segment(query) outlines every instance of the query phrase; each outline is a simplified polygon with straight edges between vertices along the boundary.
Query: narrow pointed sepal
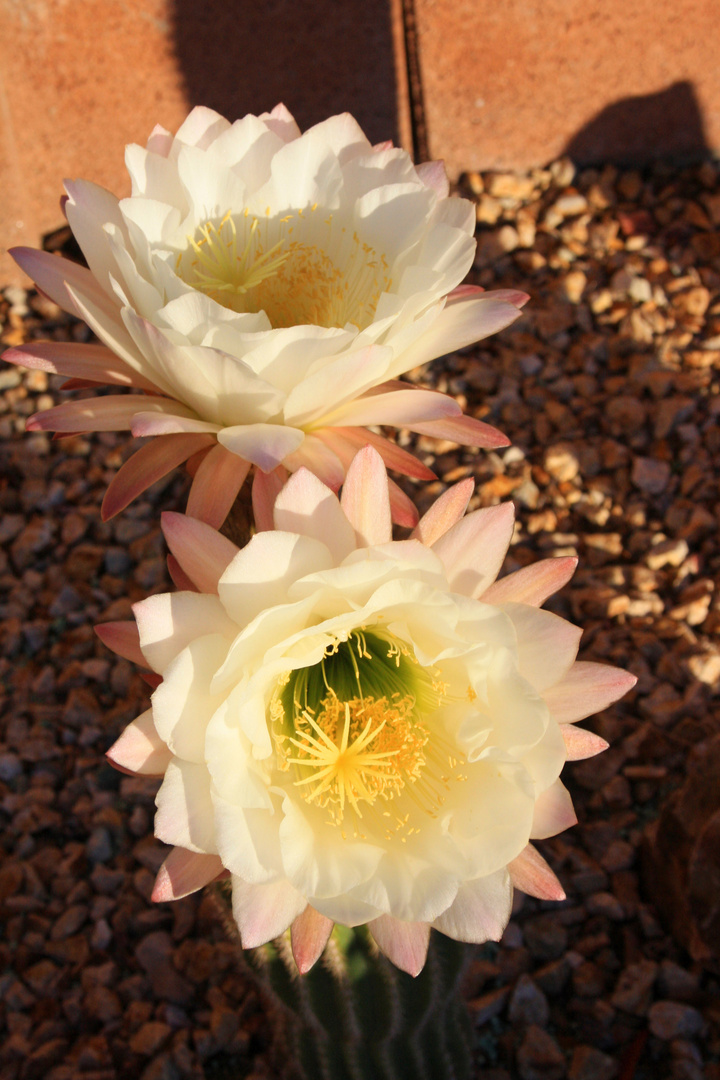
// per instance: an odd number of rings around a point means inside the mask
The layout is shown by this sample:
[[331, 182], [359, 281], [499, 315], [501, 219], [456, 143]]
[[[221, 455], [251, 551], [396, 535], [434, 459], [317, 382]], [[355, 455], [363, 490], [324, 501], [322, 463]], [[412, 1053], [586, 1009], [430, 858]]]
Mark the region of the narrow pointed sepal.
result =
[[291, 946], [296, 965], [301, 975], [307, 973], [321, 956], [332, 931], [334, 924], [333, 920], [321, 914], [309, 904], [305, 909], [293, 922], [291, 928]]

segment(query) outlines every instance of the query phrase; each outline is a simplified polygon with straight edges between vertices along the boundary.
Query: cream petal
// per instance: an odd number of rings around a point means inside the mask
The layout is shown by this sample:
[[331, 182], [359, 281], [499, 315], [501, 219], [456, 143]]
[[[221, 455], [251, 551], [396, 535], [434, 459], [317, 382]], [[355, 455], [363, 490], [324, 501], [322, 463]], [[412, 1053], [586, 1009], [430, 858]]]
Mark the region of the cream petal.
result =
[[432, 923], [434, 928], [456, 940], [479, 944], [488, 941], [499, 941], [510, 918], [512, 906], [512, 885], [507, 870], [500, 870], [495, 873], [462, 884], [452, 905]]
[[167, 766], [163, 782], [156, 797], [155, 836], [166, 843], [200, 853], [217, 854], [209, 774], [205, 766], [176, 759], [172, 759]]
[[422, 337], [418, 339], [402, 354], [402, 367], [393, 373], [398, 374], [442, 356], [446, 355], [500, 331], [516, 320], [521, 314], [520, 308], [503, 298], [497, 299], [492, 291], [478, 296], [463, 297], [452, 304], [447, 304]]
[[432, 189], [438, 197], [444, 199], [448, 197], [450, 192], [450, 188], [449, 181], [444, 162], [445, 161], [439, 160], [422, 163], [416, 166], [416, 173], [424, 185]]
[[545, 860], [533, 845], [529, 844], [508, 866], [508, 868], [513, 886], [530, 895], [544, 900], [561, 901], [565, 899], [565, 893], [559, 880]]
[[354, 530], [357, 547], [367, 547], [386, 543], [392, 539], [392, 526], [387, 474], [380, 455], [371, 447], [366, 447], [356, 455], [348, 470], [341, 498], [342, 510]]
[[282, 532], [264, 532], [255, 535], [233, 560], [220, 580], [218, 588], [220, 600], [229, 615], [242, 627], [247, 626], [263, 609], [287, 602], [288, 586], [306, 575], [330, 568], [332, 561], [327, 545], [313, 538]]
[[[141, 196], [162, 201], [176, 207], [183, 207], [184, 199], [182, 188], [178, 181], [176, 164], [158, 151], [135, 144], [128, 144], [125, 149], [125, 163], [132, 182], [132, 193], [134, 197]], [[122, 200], [125, 204], [131, 200]]]
[[95, 633], [106, 646], [118, 655], [143, 667], [147, 667], [147, 662], [141, 650], [137, 624], [133, 621], [117, 621], [98, 624], [94, 627]]
[[152, 776], [162, 776], [171, 760], [172, 755], [166, 744], [158, 733], [154, 723], [152, 710], [147, 710], [126, 727], [119, 738], [106, 754], [111, 763], [131, 773]]
[[515, 602], [540, 607], [548, 597], [563, 587], [572, 577], [578, 562], [576, 557], [560, 557], [543, 560], [520, 569], [493, 583], [481, 596], [484, 602], [494, 603]]
[[205, 762], [205, 735], [210, 719], [223, 700], [222, 696], [211, 693], [211, 683], [217, 670], [227, 656], [228, 640], [219, 634], [210, 634], [191, 641], [165, 669], [163, 681], [154, 692], [152, 698], [152, 712], [156, 729], [175, 757], [201, 765]]
[[213, 441], [209, 436], [190, 434], [175, 434], [160, 437], [140, 447], [121, 467], [110, 482], [103, 499], [101, 514], [103, 521], [111, 519], [151, 485], [188, 459], [193, 454], [205, 446], [212, 445]]
[[421, 541], [425, 546], [430, 547], [453, 527], [456, 523], [462, 519], [474, 489], [474, 481], [470, 477], [446, 490], [432, 505], [419, 521], [411, 537]]
[[218, 856], [213, 854], [200, 854], [178, 847], [174, 847], [162, 864], [156, 878], [151, 898], [153, 902], [162, 902], [180, 899], [197, 891], [218, 877], [223, 871], [222, 863]]
[[117, 197], [107, 190], [94, 183], [79, 179], [74, 181], [66, 180], [64, 185], [69, 198], [65, 205], [65, 213], [73, 234], [85, 257], [92, 275], [108, 295], [113, 295], [109, 276], [117, 274], [117, 265], [113, 257], [105, 227], [111, 224], [124, 234], [123, 221], [119, 209]]
[[330, 410], [337, 411], [341, 406], [387, 378], [388, 369], [393, 357], [393, 350], [387, 346], [372, 345], [344, 353], [320, 366], [293, 388], [289, 394], [283, 410], [286, 423], [301, 427], [326, 427], [325, 416]]
[[498, 606], [511, 618], [517, 634], [519, 668], [521, 675], [529, 681], [533, 687], [544, 695], [547, 689], [554, 686], [566, 677], [576, 657], [582, 633], [581, 629], [554, 614], [522, 604], [507, 603]]
[[69, 280], [66, 289], [78, 317], [83, 319], [103, 343], [134, 369], [142, 373], [155, 385], [165, 393], [166, 387], [157, 382], [151, 366], [127, 330], [123, 322], [123, 314], [116, 303], [109, 297], [93, 282], [94, 289], [90, 290]]
[[356, 546], [355, 531], [341, 507], [339, 500], [332, 491], [307, 469], [302, 468], [292, 476], [278, 496], [274, 505], [274, 527], [281, 531], [309, 536], [321, 541], [329, 548], [335, 564], [339, 564]]
[[257, 423], [238, 426], [225, 427], [218, 434], [218, 440], [226, 449], [256, 465], [265, 472], [269, 472], [281, 464], [286, 456], [299, 448], [305, 436], [303, 431], [293, 427], [276, 424]]
[[308, 905], [302, 913], [296, 917], [291, 926], [291, 945], [294, 959], [300, 974], [306, 974], [314, 965], [321, 955], [328, 941], [334, 925], [333, 920], [326, 917]]
[[175, 140], [188, 146], [196, 146], [204, 149], [211, 145], [224, 132], [230, 127], [229, 121], [212, 109], [204, 106], [196, 106], [191, 111], [178, 130], [175, 136]]
[[538, 795], [536, 799], [532, 827], [530, 835], [532, 839], [544, 839], [563, 831], [577, 823], [577, 819], [569, 793], [559, 779], [552, 786]]
[[579, 728], [570, 724], [566, 724], [561, 727], [561, 731], [567, 750], [567, 761], [586, 759], [604, 751], [609, 747], [609, 743], [599, 736], [585, 729]]
[[636, 676], [617, 667], [590, 662], [580, 661], [573, 664], [561, 679], [543, 691], [543, 696], [555, 721], [564, 724], [581, 720], [604, 709], [627, 693], [637, 682]]
[[358, 840], [348, 843], [336, 828], [318, 830], [314, 827], [316, 822], [310, 820], [317, 812], [311, 807], [306, 815], [304, 805], [301, 809], [286, 795], [283, 804], [284, 814], [278, 828], [283, 869], [289, 881], [309, 899], [311, 903], [329, 917], [333, 919], [333, 903], [320, 906], [322, 898], [343, 903], [343, 896], [356, 886], [372, 877], [382, 854], [380, 846]]
[[514, 524], [514, 509], [512, 503], [508, 502], [499, 505], [480, 509], [461, 519], [434, 542], [433, 551], [439, 556], [446, 568], [449, 583], [452, 589], [467, 596], [478, 597], [495, 580], [504, 560], [512, 537]]
[[301, 132], [292, 115], [283, 103], [279, 103], [268, 113], [264, 113], [260, 114], [259, 119], [263, 121], [269, 129], [280, 137], [284, 142], [288, 142], [300, 137]]
[[302, 912], [307, 904], [306, 899], [285, 880], [259, 885], [247, 883], [237, 876], [232, 875], [232, 897], [233, 915], [238, 926], [243, 948], [255, 948], [281, 935]]
[[218, 581], [238, 551], [235, 544], [205, 523], [182, 514], [166, 511], [161, 514], [161, 526], [170, 550], [201, 593], [217, 593]]
[[367, 924], [369, 929], [379, 949], [396, 967], [414, 977], [420, 974], [425, 964], [429, 943], [430, 926], [426, 923], [401, 921], [388, 915], [383, 915]]
[[133, 605], [133, 609], [138, 625], [140, 645], [147, 663], [157, 672], [162, 674], [168, 666], [191, 641], [206, 634], [221, 633], [231, 642], [239, 630], [228, 618], [218, 597], [205, 594], [185, 593], [164, 593], [153, 595]]
[[225, 520], [250, 470], [250, 463], [218, 444], [214, 446], [201, 462], [194, 476], [189, 495], [186, 512], [189, 517], [196, 518], [215, 528], [219, 528]]

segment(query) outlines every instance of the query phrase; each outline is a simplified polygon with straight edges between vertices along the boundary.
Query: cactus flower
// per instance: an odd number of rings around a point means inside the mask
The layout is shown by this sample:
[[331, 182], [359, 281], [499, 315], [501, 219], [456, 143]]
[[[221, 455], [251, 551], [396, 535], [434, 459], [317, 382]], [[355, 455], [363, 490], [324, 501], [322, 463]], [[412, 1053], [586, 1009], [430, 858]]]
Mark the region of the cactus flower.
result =
[[180, 592], [153, 596], [135, 605], [136, 624], [106, 624], [97, 630], [107, 645], [151, 668], [157, 684], [149, 710], [128, 726], [107, 756], [118, 768], [161, 776], [154, 833], [172, 848], [156, 879], [155, 900], [183, 897], [224, 873], [231, 876], [234, 915], [245, 947], [260, 945], [291, 927], [293, 953], [302, 972], [318, 959], [334, 923], [367, 924], [380, 949], [401, 969], [417, 975], [424, 963], [430, 926], [459, 941], [499, 940], [510, 916], [513, 885], [544, 899], [563, 899], [561, 884], [532, 843], [574, 824], [572, 801], [559, 778], [565, 760], [593, 755], [608, 744], [573, 724], [622, 696], [636, 680], [622, 669], [576, 660], [581, 630], [539, 606], [573, 574], [575, 558], [547, 559], [496, 580], [513, 534], [511, 503], [464, 513], [473, 487], [469, 481], [450, 489], [429, 509], [409, 540], [393, 541], [386, 470], [378, 454], [368, 446], [351, 463], [340, 498], [305, 468], [292, 475], [274, 503], [274, 529], [257, 533], [241, 551], [205, 524], [179, 514], [164, 514], [163, 526]]
[[[126, 148], [133, 194], [120, 200], [98, 185], [82, 180], [66, 181], [65, 213], [90, 268], [22, 247], [12, 252], [18, 263], [55, 302], [90, 325], [101, 344], [33, 343], [6, 352], [7, 361], [71, 376], [68, 388], [123, 387], [123, 392], [66, 402], [29, 418], [28, 429], [57, 431], [130, 430], [136, 436], [154, 436], [119, 470], [106, 495], [102, 514], [110, 518], [159, 477], [188, 459], [194, 476], [187, 513], [219, 527], [253, 464], [258, 491], [277, 493], [287, 475], [304, 465], [337, 490], [356, 451], [371, 440], [389, 467], [419, 478], [433, 477], [415, 458], [365, 426], [390, 425], [477, 446], [508, 445], [504, 435], [488, 425], [465, 416], [452, 398], [398, 381], [410, 369], [494, 333], [514, 321], [528, 296], [513, 290], [490, 292], [460, 284], [474, 261], [474, 208], [470, 202], [451, 196], [442, 162], [414, 166], [407, 152], [387, 144], [372, 147], [351, 115], [334, 116], [301, 134], [287, 110], [280, 105], [270, 113], [229, 122], [208, 108], [195, 108], [174, 136], [158, 126], [146, 145]], [[412, 503], [391, 484], [393, 519], [411, 525], [417, 520]]]

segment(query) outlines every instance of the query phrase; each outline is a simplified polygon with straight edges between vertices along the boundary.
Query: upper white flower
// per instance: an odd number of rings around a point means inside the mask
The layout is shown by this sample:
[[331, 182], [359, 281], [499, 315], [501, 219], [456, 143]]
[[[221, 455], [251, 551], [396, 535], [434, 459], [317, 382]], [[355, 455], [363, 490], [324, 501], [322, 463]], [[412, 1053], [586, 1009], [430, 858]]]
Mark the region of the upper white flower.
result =
[[135, 606], [139, 636], [113, 624], [97, 629], [108, 645], [151, 666], [161, 679], [150, 710], [128, 727], [108, 756], [122, 768], [165, 776], [157, 798], [156, 835], [175, 846], [159, 875], [154, 898], [167, 899], [199, 887], [225, 869], [232, 875], [234, 911], [245, 945], [260, 944], [293, 924], [293, 944], [301, 969], [315, 960], [334, 921], [350, 925], [367, 922], [380, 947], [407, 971], [422, 968], [430, 925], [461, 941], [498, 939], [510, 915], [512, 883], [546, 898], [563, 896], [557, 880], [528, 840], [552, 835], [575, 821], [570, 799], [558, 776], [567, 757], [589, 756], [607, 744], [570, 724], [618, 698], [636, 680], [618, 669], [575, 661], [581, 631], [538, 606], [573, 573], [575, 559], [547, 560], [495, 582], [514, 528], [511, 503], [462, 516], [473, 485], [457, 485], [433, 506], [410, 541], [392, 542], [386, 473], [376, 452], [368, 447], [354, 459], [341, 500], [304, 468], [292, 477], [275, 502], [275, 531], [259, 532], [242, 551], [204, 524], [176, 514], [165, 515], [164, 531], [179, 568], [178, 582], [198, 591], [156, 595]]
[[[391, 424], [476, 445], [506, 445], [501, 433], [462, 414], [454, 400], [395, 381], [418, 365], [500, 330], [515, 319], [526, 295], [512, 290], [487, 293], [472, 287], [457, 288], [473, 263], [475, 211], [470, 202], [451, 196], [442, 162], [415, 166], [406, 152], [388, 145], [372, 147], [351, 115], [334, 116], [303, 133], [282, 105], [269, 114], [245, 117], [232, 124], [208, 108], [195, 108], [174, 136], [157, 127], [145, 147], [130, 145], [125, 156], [132, 181], [132, 196], [120, 200], [101, 187], [83, 180], [67, 181], [66, 215], [91, 270], [31, 249], [15, 249], [14, 257], [47, 294], [90, 325], [104, 345], [33, 344], [8, 352], [8, 360], [74, 376], [83, 385], [103, 382], [138, 387], [143, 393], [71, 402], [31, 418], [27, 427], [62, 431], [130, 428], [134, 434], [165, 437], [119, 475], [106, 501], [105, 516], [117, 511], [160, 474], [200, 451], [204, 453], [188, 512], [218, 525], [252, 464], [263, 474], [306, 466], [337, 489], [359, 444], [358, 427]], [[423, 478], [429, 471], [377, 434], [373, 438], [389, 466]], [[393, 491], [395, 517], [413, 518], [409, 502]], [[280, 472], [273, 493], [288, 473]]]

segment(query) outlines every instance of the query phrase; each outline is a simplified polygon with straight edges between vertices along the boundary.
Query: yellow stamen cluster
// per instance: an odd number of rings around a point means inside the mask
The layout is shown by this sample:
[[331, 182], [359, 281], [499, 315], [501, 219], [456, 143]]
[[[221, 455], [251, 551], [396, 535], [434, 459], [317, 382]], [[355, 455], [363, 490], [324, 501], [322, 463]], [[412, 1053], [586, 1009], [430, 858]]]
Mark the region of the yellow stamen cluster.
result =
[[342, 702], [333, 694], [322, 701], [322, 710], [315, 718], [305, 709], [296, 723], [296, 737], [287, 737], [287, 741], [295, 748], [296, 756], [284, 758], [287, 764], [298, 766], [302, 777], [294, 782], [307, 801], [322, 807], [330, 807], [334, 818], [341, 821], [347, 804], [361, 817], [360, 800], [371, 806], [380, 795], [386, 800], [399, 793], [407, 783], [418, 780], [425, 762], [424, 748], [428, 740], [428, 730], [412, 719], [414, 700], [410, 696], [390, 702], [385, 698], [356, 698]]
[[238, 312], [265, 312], [274, 328], [305, 324], [341, 328], [350, 323], [362, 329], [372, 322], [381, 294], [392, 287], [386, 257], [378, 254], [354, 232], [350, 235], [333, 225], [333, 214], [321, 221], [315, 220], [316, 204], [305, 211], [299, 210], [279, 218], [258, 219], [247, 212], [235, 219], [229, 212], [217, 226], [210, 220], [188, 238], [188, 248], [177, 256], [176, 272], [189, 284], [226, 307]]

